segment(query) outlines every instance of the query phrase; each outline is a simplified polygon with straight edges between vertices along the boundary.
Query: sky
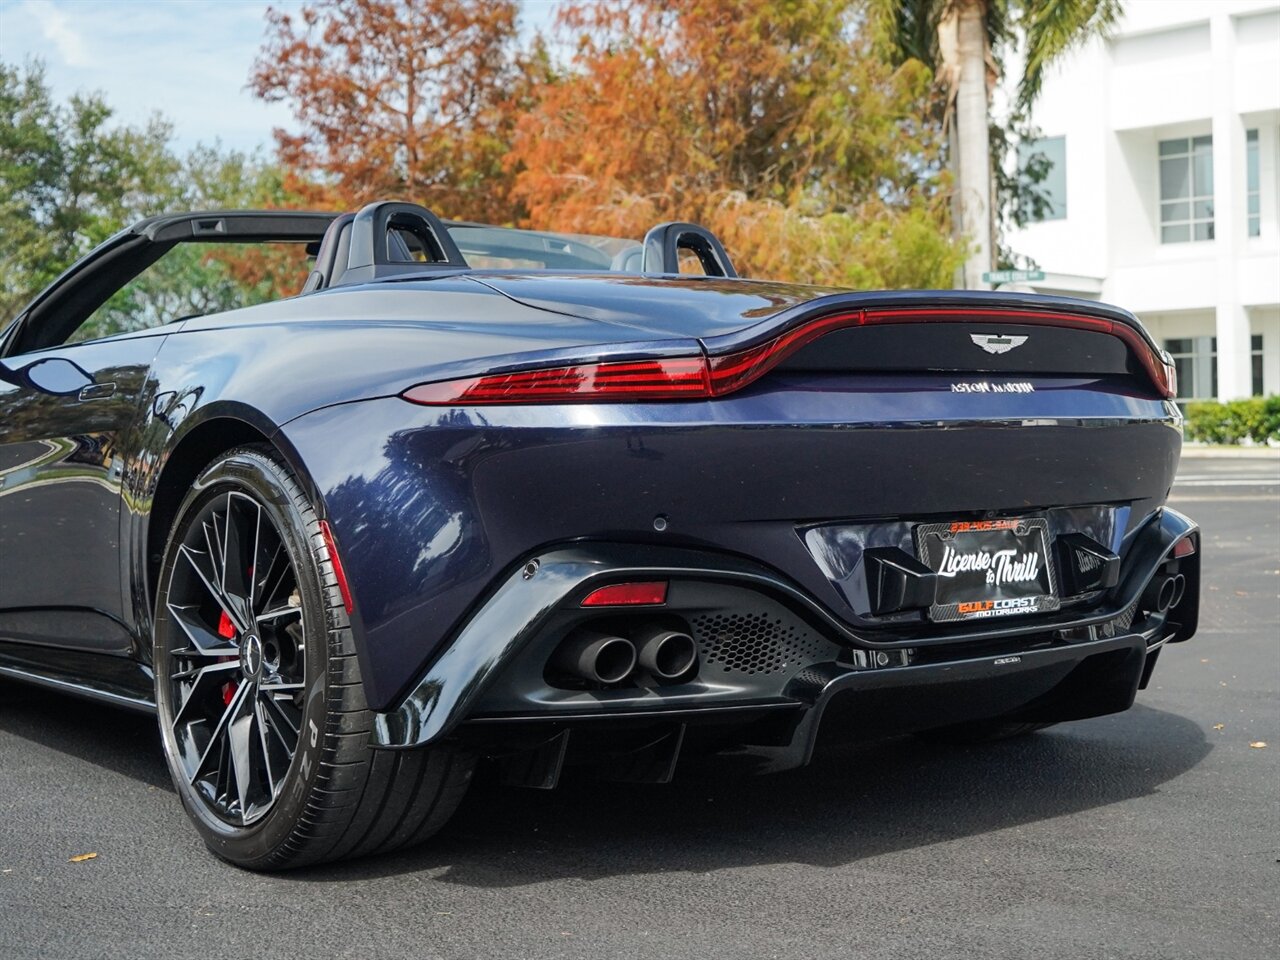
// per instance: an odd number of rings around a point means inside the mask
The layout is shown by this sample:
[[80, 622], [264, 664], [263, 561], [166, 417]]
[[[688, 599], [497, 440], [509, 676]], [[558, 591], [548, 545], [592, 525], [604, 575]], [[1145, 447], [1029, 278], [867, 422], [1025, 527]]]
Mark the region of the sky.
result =
[[[101, 91], [121, 122], [138, 125], [158, 111], [174, 125], [175, 145], [184, 151], [203, 141], [241, 150], [272, 149], [272, 128], [292, 126], [286, 106], [261, 102], [245, 89], [251, 67], [264, 38], [266, 7], [288, 8], [300, 6], [298, 0], [105, 0], [0, 0], [0, 61], [17, 65], [32, 57], [43, 60], [56, 98], [63, 99], [77, 92]], [[523, 0], [522, 27], [528, 31], [549, 25], [555, 0]]]

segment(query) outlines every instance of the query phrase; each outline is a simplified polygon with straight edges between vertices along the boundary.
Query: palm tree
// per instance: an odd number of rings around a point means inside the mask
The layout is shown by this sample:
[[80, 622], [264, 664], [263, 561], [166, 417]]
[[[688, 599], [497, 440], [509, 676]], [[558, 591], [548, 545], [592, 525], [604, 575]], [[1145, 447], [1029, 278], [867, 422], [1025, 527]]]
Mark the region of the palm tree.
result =
[[1020, 38], [1025, 61], [1014, 110], [1023, 117], [1039, 92], [1048, 66], [1065, 53], [1095, 36], [1105, 36], [1120, 15], [1122, 0], [867, 0], [871, 23], [880, 38], [898, 59], [918, 59], [932, 69], [945, 97], [944, 120], [951, 144], [949, 153], [956, 189], [954, 228], [957, 237], [971, 244], [959, 285], [966, 289], [983, 288], [982, 273], [992, 268], [994, 245], [993, 173], [989, 133], [989, 110], [992, 90], [1000, 75], [1000, 63], [1015, 37]]

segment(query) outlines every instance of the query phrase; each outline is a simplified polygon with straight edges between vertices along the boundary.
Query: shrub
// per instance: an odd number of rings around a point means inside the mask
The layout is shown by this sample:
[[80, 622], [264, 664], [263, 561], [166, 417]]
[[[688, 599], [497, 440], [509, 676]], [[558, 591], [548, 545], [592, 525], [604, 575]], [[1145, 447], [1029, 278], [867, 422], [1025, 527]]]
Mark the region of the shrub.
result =
[[1260, 444], [1280, 444], [1280, 394], [1264, 397], [1256, 397], [1225, 402], [1212, 401], [1194, 402], [1187, 405], [1186, 433], [1188, 439], [1217, 444], [1238, 444], [1245, 440]]

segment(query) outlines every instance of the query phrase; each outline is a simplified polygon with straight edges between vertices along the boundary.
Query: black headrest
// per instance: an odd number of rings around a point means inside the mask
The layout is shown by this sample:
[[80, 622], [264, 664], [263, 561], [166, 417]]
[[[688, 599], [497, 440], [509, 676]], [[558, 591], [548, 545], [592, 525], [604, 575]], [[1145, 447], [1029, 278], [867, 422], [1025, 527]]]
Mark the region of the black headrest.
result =
[[347, 262], [350, 243], [351, 225], [355, 218], [354, 214], [348, 213], [335, 218], [329, 225], [321, 239], [314, 266], [305, 283], [301, 293], [307, 293], [332, 286], [340, 272], [344, 269]]

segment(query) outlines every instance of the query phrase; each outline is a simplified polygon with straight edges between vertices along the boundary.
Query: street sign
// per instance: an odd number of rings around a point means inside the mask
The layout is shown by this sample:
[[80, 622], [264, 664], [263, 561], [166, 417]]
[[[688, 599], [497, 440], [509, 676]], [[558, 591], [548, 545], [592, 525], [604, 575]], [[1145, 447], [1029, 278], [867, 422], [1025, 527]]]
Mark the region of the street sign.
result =
[[982, 277], [983, 282], [994, 284], [1014, 282], [1020, 282], [1039, 281], [1045, 279], [1045, 273], [1040, 270], [1002, 270], [1000, 271], [983, 272]]

